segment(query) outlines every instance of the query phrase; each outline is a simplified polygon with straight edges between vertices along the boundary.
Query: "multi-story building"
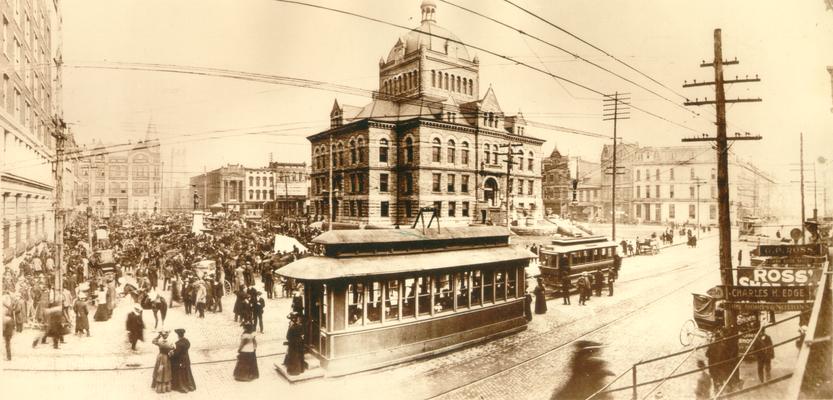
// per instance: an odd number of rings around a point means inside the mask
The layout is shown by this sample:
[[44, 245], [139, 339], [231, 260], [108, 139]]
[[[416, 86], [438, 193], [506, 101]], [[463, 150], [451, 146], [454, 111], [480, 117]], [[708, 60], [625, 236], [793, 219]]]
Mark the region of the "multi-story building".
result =
[[85, 150], [80, 162], [80, 168], [83, 184], [78, 194], [80, 204], [88, 204], [96, 216], [104, 217], [124, 213], [156, 213], [161, 210], [162, 184], [162, 163], [159, 151], [160, 147], [158, 139], [147, 139], [125, 146], [106, 146], [100, 142]]
[[271, 162], [268, 168], [274, 172], [275, 180], [274, 190], [275, 192], [275, 212], [279, 215], [296, 217], [304, 215], [308, 213], [309, 190], [310, 190], [309, 168], [306, 163]]
[[[638, 221], [656, 223], [687, 223], [707, 225], [718, 224], [717, 183], [717, 166], [715, 150], [708, 146], [675, 146], [673, 147], [643, 147], [638, 150], [636, 158], [632, 165], [633, 171], [633, 214]], [[729, 158], [729, 191], [732, 222], [749, 215], [766, 216], [771, 208], [770, 192], [775, 182], [771, 176], [733, 154]]]
[[245, 168], [244, 193], [245, 197], [244, 210], [265, 210], [270, 209], [275, 199], [275, 179], [274, 172], [268, 168]]
[[61, 78], [52, 61], [61, 59], [60, 39], [61, 17], [58, 1], [31, 0], [27, 1], [0, 1], [0, 15], [2, 19], [2, 35], [0, 39], [0, 66], [3, 81], [0, 90], [0, 127], [3, 137], [0, 141], [0, 188], [2, 217], [0, 235], [0, 260], [7, 261], [44, 240], [54, 240], [54, 181], [52, 173], [56, 143], [52, 135], [62, 126], [59, 122], [61, 114], [59, 91]]
[[547, 213], [551, 213], [558, 214], [563, 216], [567, 210], [566, 207], [571, 200], [570, 170], [568, 156], [562, 155], [556, 147], [550, 155], [542, 160], [542, 173], [543, 203]]
[[[618, 172], [616, 179], [616, 211], [617, 221], [633, 221], [633, 216], [631, 210], [633, 210], [633, 170], [632, 165], [636, 158], [639, 148], [638, 144], [619, 142], [616, 149], [616, 164]], [[602, 213], [604, 221], [610, 221], [613, 215], [612, 206], [612, 194], [611, 190], [613, 183], [612, 169], [613, 165], [613, 145], [605, 144], [603, 148], [600, 159], [601, 179], [601, 193]]]
[[[331, 109], [331, 128], [308, 137], [312, 151], [312, 208], [315, 213], [342, 222], [379, 225], [408, 224], [413, 222], [420, 208], [432, 207], [440, 212], [444, 224], [505, 223], [508, 208], [509, 219], [517, 220], [525, 217], [540, 218], [542, 213], [541, 190], [541, 146], [544, 141], [526, 134], [527, 127], [522, 115], [506, 116], [490, 86], [480, 98], [479, 61], [453, 34], [436, 24], [436, 5], [430, 0], [422, 4], [422, 24], [398, 39], [387, 56], [379, 61], [379, 90], [374, 94], [372, 102], [364, 107], [352, 107], [335, 102]], [[509, 148], [513, 149], [515, 163], [511, 172], [507, 173], [506, 154]], [[333, 199], [329, 205], [330, 187]]]
[[246, 177], [246, 168], [238, 164], [231, 164], [190, 178], [190, 183], [193, 193], [199, 194], [199, 208], [206, 209], [240, 212], [243, 210], [246, 199], [244, 190]]

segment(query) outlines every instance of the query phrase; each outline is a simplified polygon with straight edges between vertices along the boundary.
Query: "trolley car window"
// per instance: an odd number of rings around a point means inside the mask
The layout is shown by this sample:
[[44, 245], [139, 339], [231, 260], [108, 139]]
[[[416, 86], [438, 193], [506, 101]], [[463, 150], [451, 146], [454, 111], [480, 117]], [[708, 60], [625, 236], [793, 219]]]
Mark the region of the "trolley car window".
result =
[[569, 267], [569, 255], [567, 254], [560, 254], [559, 257], [559, 264], [557, 264], [561, 267]]
[[404, 292], [402, 317], [406, 318], [410, 317], [411, 318], [415, 317], [415, 296], [417, 289], [417, 280], [413, 278], [408, 278], [404, 280]]
[[494, 272], [490, 270], [484, 270], [483, 273], [483, 290], [484, 302], [493, 302], [494, 298], [494, 290], [493, 292], [494, 284]]
[[387, 282], [386, 291], [385, 308], [386, 312], [385, 317], [386, 321], [399, 319], [399, 309], [400, 287], [400, 282], [397, 280], [392, 280]]
[[367, 323], [380, 323], [381, 321], [382, 291], [381, 282], [372, 282], [368, 284], [367, 311]]
[[323, 283], [321, 291], [321, 298], [320, 305], [321, 303], [320, 312], [320, 325], [322, 330], [326, 330], [327, 325], [328, 297], [327, 285]]
[[357, 283], [353, 284], [349, 284], [347, 289], [348, 301], [348, 321], [350, 326], [357, 325], [364, 325], [363, 317], [364, 313], [362, 307], [364, 303], [364, 285], [361, 283]]
[[434, 277], [435, 288], [434, 307], [434, 312], [436, 313], [448, 311], [453, 311], [453, 301], [451, 288], [450, 275], [448, 274], [442, 274]]
[[429, 277], [417, 277], [418, 295], [418, 302], [417, 309], [419, 315], [425, 315], [430, 314], [431, 310], [430, 287]]
[[470, 279], [471, 271], [465, 271], [455, 274], [454, 283], [457, 289], [456, 291], [457, 299], [457, 309], [469, 307], [469, 295]]
[[482, 304], [482, 276], [480, 270], [475, 270], [472, 272], [472, 276], [471, 305], [473, 306]]
[[507, 298], [517, 298], [517, 268], [509, 268], [507, 275]]
[[506, 276], [504, 271], [499, 271], [495, 273], [495, 300], [506, 300]]

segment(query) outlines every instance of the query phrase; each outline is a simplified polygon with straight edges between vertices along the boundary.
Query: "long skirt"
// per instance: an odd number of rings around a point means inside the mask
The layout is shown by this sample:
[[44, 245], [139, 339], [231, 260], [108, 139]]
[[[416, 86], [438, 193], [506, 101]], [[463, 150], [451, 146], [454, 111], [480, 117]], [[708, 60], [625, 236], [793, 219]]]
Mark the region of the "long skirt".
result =
[[256, 356], [255, 352], [240, 352], [237, 358], [237, 362], [233, 374], [236, 381], [250, 381], [259, 378], [259, 373]]
[[153, 374], [152, 385], [151, 387], [158, 393], [170, 392], [171, 388], [172, 373], [171, 364], [168, 355], [160, 353], [157, 356]]
[[100, 304], [96, 306], [96, 311], [94, 316], [94, 320], [97, 321], [106, 321], [110, 319], [110, 311], [107, 306], [106, 304]]

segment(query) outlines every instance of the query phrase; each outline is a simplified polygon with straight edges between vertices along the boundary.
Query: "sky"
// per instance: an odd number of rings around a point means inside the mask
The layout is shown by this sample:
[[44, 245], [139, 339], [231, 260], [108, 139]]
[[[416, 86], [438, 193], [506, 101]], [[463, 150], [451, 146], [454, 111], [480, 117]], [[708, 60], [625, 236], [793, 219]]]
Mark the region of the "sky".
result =
[[[130, 63], [146, 63], [223, 69], [320, 81], [372, 90], [378, 89], [378, 63], [406, 30], [323, 10], [271, 0], [64, 0], [63, 7], [63, 114], [80, 144], [96, 140], [115, 143], [142, 140], [150, 122], [163, 142], [189, 147], [182, 173], [198, 174], [231, 162], [254, 167], [265, 165], [271, 155], [275, 161], [310, 162], [307, 136], [326, 129], [333, 100], [361, 107], [371, 99], [338, 92], [226, 78], [147, 71], [89, 68]], [[437, 0], [437, 23], [455, 33], [463, 41], [512, 58], [603, 92], [630, 92], [633, 105], [662, 118], [652, 116], [635, 109], [617, 128], [624, 141], [659, 146], [679, 145], [682, 138], [714, 132], [714, 107], [682, 107], [683, 98], [715, 98], [711, 88], [682, 88], [684, 80], [713, 80], [713, 70], [698, 65], [713, 58], [713, 30], [721, 27], [724, 59], [738, 59], [741, 64], [725, 67], [726, 79], [758, 74], [761, 83], [727, 85], [727, 98], [760, 97], [764, 101], [727, 106], [728, 131], [763, 135], [763, 141], [737, 142], [731, 150], [774, 174], [782, 182], [798, 179], [790, 164], [799, 163], [798, 133], [804, 132], [806, 160], [833, 159], [833, 104], [829, 65], [833, 65], [833, 10], [828, 10], [824, 0], [789, 2], [750, 0], [727, 1], [611, 0], [601, 3], [582, 0], [539, 1], [517, 0], [512, 1], [626, 62], [663, 85], [655, 83], [604, 54], [500, 0], [450, 0], [568, 50], [654, 91], [657, 96], [539, 41]], [[602, 101], [599, 95], [501, 58], [470, 48], [480, 59], [480, 96], [491, 85], [507, 115], [522, 111], [528, 120], [611, 135], [612, 123], [602, 120]], [[326, 2], [328, 6], [410, 27], [419, 26], [421, 0], [358, 0]], [[529, 127], [527, 134], [545, 139], [545, 153], [557, 146], [562, 153], [598, 161], [602, 145], [608, 140]]]

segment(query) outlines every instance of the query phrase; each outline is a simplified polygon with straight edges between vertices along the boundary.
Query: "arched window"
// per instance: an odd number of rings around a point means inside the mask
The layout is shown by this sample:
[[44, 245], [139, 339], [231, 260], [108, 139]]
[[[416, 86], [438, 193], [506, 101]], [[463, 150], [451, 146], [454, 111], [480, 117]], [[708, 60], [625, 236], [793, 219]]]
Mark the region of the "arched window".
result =
[[457, 92], [461, 92], [461, 78], [458, 76], [456, 80], [456, 84]]
[[468, 165], [469, 161], [469, 146], [468, 142], [463, 141], [461, 144], [461, 163], [464, 165]]
[[339, 167], [340, 166], [344, 165], [344, 148], [343, 143], [339, 143], [337, 149], [337, 159], [336, 163]]
[[474, 95], [473, 79], [469, 79], [469, 93], [470, 95]]
[[357, 158], [356, 145], [355, 141], [351, 140], [349, 143], [350, 156], [350, 160], [351, 164], [353, 164], [357, 163]]
[[432, 84], [431, 82], [432, 87], [436, 87], [437, 86], [436, 81], [436, 72], [437, 71], [433, 70], [431, 72], [432, 81], [431, 79]]
[[483, 116], [483, 125], [486, 126], [487, 126], [488, 120], [488, 113], [484, 113]]
[[534, 154], [531, 150], [529, 153], [528, 151], [528, 168], [527, 168], [530, 172], [534, 171]]
[[449, 75], [448, 73], [444, 73], [444, 89], [447, 90], [449, 89]]
[[365, 152], [364, 147], [364, 142], [363, 138], [358, 138], [357, 142], [358, 152], [358, 162], [361, 163], [365, 161], [365, 157], [364, 156]]
[[439, 138], [434, 138], [432, 141], [432, 161], [436, 163], [442, 162], [441, 161], [441, 142]]
[[411, 163], [412, 163], [414, 158], [413, 145], [413, 140], [410, 137], [406, 138], [405, 143], [406, 162]]
[[490, 156], [491, 152], [490, 151], [490, 145], [488, 144], [484, 144], [484, 163], [489, 164], [490, 160]]
[[456, 149], [454, 140], [448, 140], [447, 155], [447, 162], [452, 164], [456, 162]]
[[316, 169], [320, 169], [320, 157], [319, 150], [317, 147], [314, 151], [314, 155], [313, 160], [314, 158], [314, 164]]
[[382, 163], [387, 163], [388, 161], [388, 140], [384, 138], [382, 138], [379, 142], [380, 146], [379, 151], [379, 162]]
[[248, 192], [248, 196], [250, 200], [253, 200], [254, 198], [254, 191], [250, 189]]
[[464, 94], [468, 94], [468, 80], [464, 78], [463, 78], [462, 82], [463, 84], [463, 88], [462, 90]]
[[494, 145], [492, 146], [493, 154], [493, 164], [498, 164], [498, 156], [499, 154], [498, 149], [498, 145]]
[[254, 178], [250, 176], [249, 179], [249, 186], [254, 186]]
[[450, 91], [454, 92], [456, 91], [455, 80], [455, 75], [451, 74], [450, 77]]
[[261, 186], [261, 177], [257, 176], [259, 177], [256, 177], [255, 182], [256, 182], [256, 186]]

